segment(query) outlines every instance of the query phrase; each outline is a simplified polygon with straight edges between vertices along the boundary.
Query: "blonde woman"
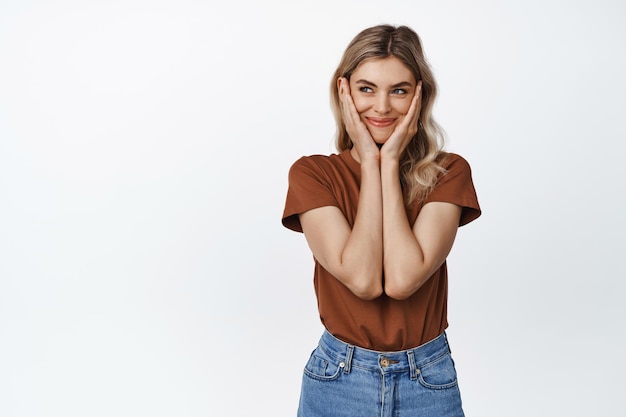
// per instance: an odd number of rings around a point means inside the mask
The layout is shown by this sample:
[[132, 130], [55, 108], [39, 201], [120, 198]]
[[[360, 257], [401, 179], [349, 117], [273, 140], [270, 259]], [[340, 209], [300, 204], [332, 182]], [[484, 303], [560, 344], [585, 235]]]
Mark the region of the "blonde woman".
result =
[[443, 134], [431, 114], [437, 90], [432, 72], [425, 58], [418, 35], [407, 26], [380, 25], [363, 30], [349, 44], [331, 81], [331, 98], [338, 129], [336, 154], [301, 157], [289, 170], [289, 186], [282, 222], [287, 228], [304, 233], [315, 260], [314, 281], [320, 317], [325, 330], [304, 371], [298, 415], [302, 417], [317, 416], [463, 416], [455, 369], [445, 332], [447, 325], [447, 278], [446, 261], [459, 227], [479, 217], [480, 211], [468, 163], [459, 155], [443, 152]]

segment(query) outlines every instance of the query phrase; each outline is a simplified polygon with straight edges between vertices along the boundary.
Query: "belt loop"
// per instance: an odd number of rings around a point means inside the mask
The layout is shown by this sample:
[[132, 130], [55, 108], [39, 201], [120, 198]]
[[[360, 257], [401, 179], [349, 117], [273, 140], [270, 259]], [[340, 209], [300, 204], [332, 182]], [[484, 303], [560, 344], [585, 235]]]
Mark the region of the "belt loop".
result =
[[417, 369], [415, 361], [414, 354], [413, 350], [408, 350], [407, 353], [410, 370], [410, 379], [412, 380], [416, 380], [417, 378]]
[[450, 345], [448, 341], [447, 333], [445, 331], [443, 332], [444, 340], [449, 354], [453, 353], [451, 351]]
[[346, 353], [345, 364], [343, 371], [346, 374], [350, 373], [351, 367], [352, 358], [353, 356], [354, 346], [348, 344]]

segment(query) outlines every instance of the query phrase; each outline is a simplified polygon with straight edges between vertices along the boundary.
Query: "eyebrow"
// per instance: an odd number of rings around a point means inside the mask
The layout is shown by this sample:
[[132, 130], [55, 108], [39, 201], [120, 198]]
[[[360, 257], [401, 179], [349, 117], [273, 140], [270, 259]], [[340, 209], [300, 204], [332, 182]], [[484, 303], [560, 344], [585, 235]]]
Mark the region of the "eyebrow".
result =
[[[356, 84], [361, 84], [377, 88], [376, 84], [370, 81], [363, 79], [359, 79], [361, 80], [356, 81]], [[402, 87], [412, 87], [411, 83], [407, 81], [404, 81], [391, 86], [394, 89]]]

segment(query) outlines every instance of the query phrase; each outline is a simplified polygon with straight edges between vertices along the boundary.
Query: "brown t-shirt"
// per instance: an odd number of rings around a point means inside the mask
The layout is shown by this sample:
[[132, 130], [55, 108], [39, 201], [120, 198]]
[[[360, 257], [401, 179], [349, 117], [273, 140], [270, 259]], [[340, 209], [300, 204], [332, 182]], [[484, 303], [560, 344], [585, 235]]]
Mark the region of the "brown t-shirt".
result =
[[[363, 300], [358, 297], [327, 271], [315, 259], [314, 282], [321, 321], [328, 331], [340, 340], [365, 348], [380, 351], [397, 351], [416, 347], [439, 336], [447, 326], [447, 271], [445, 262], [415, 293], [405, 300], [395, 300], [384, 294], [373, 300]], [[350, 225], [354, 225], [358, 203], [360, 180], [360, 165], [351, 155], [349, 151], [344, 151], [339, 154], [306, 156], [301, 158], [293, 164], [289, 172], [289, 185], [282, 222], [285, 227], [302, 233], [298, 215], [309, 210], [325, 206], [337, 206], [342, 212]], [[462, 207], [460, 226], [471, 222], [481, 214], [472, 180], [470, 166], [463, 158], [455, 154], [447, 154], [443, 164], [446, 170], [423, 204], [416, 203], [406, 208], [409, 220], [412, 226], [422, 206], [429, 202], [449, 202]]]

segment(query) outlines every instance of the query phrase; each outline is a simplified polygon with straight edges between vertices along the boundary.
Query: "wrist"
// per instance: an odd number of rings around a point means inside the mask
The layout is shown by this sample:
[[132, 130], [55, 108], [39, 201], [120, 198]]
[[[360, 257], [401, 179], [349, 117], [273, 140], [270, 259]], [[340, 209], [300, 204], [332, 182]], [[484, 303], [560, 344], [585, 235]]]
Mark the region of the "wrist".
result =
[[370, 150], [359, 149], [355, 145], [350, 151], [352, 158], [362, 165], [367, 164], [374, 164], [378, 167], [380, 164], [380, 153], [377, 147]]
[[380, 169], [381, 167], [380, 162], [378, 158], [370, 157], [371, 158], [361, 159], [360, 163], [361, 171], [362, 173], [371, 172], [375, 172], [380, 173]]
[[380, 157], [380, 161], [381, 167], [386, 167], [390, 168], [395, 169], [399, 168], [400, 164], [400, 158], [399, 156], [386, 154], [381, 153]]
[[394, 162], [399, 163], [400, 160], [403, 153], [404, 152], [397, 150], [388, 148], [386, 149], [384, 145], [380, 151], [380, 155], [381, 161], [390, 162]]

